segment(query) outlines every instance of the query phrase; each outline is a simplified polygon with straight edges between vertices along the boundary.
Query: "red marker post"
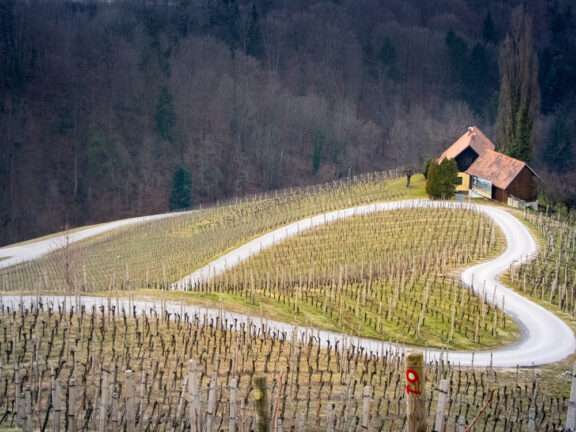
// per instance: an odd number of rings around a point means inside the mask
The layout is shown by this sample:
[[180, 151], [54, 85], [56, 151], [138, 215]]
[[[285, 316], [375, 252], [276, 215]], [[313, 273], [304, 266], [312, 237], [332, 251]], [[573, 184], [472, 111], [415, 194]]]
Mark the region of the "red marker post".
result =
[[406, 355], [405, 362], [405, 375], [406, 387], [405, 387], [407, 406], [407, 432], [426, 432], [427, 428], [425, 413], [425, 380], [424, 357], [423, 352], [411, 352]]

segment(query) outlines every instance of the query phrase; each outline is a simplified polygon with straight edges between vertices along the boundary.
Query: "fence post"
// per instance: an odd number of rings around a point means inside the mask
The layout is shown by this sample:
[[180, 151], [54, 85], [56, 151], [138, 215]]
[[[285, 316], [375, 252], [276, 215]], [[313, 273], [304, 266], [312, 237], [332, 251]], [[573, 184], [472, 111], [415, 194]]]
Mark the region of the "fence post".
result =
[[449, 397], [449, 383], [447, 379], [443, 379], [440, 381], [439, 390], [438, 388], [439, 393], [436, 414], [434, 428], [434, 432], [445, 432], [445, 417], [446, 405], [448, 401]]
[[576, 363], [573, 367], [571, 377], [571, 388], [570, 399], [568, 403], [568, 408], [567, 412], [566, 425], [565, 425], [567, 430], [572, 431], [576, 428]]
[[406, 394], [407, 410], [407, 432], [426, 432], [427, 428], [426, 420], [425, 397], [425, 381], [424, 354], [421, 352], [411, 352], [406, 354], [405, 363]]

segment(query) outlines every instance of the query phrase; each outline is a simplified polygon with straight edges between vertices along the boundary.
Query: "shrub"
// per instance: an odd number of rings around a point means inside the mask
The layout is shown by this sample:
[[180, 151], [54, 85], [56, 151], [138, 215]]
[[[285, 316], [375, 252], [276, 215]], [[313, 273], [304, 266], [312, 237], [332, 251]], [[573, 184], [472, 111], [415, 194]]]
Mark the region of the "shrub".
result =
[[458, 181], [458, 170], [456, 162], [453, 160], [446, 159], [440, 163], [433, 161], [428, 165], [427, 174], [426, 192], [432, 199], [448, 199], [453, 197], [455, 193], [455, 188]]

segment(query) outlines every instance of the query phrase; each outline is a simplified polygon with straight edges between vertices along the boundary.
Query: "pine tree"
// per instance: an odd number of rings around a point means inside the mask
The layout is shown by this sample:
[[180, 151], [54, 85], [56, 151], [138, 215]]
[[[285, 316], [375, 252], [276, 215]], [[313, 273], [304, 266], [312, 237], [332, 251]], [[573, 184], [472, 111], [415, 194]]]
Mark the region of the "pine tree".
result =
[[172, 189], [170, 197], [170, 210], [177, 210], [189, 208], [192, 204], [192, 183], [190, 171], [185, 167], [179, 167], [174, 174], [172, 184]]
[[463, 88], [468, 84], [465, 82], [466, 68], [468, 57], [468, 46], [465, 40], [460, 37], [454, 31], [450, 30], [446, 33], [445, 44], [448, 51], [448, 55], [450, 63], [450, 74], [453, 85], [452, 86], [456, 91], [455, 93], [460, 97], [463, 92]]
[[559, 110], [563, 110], [576, 98], [576, 90], [573, 84], [576, 80], [576, 26], [576, 22], [571, 7], [567, 4], [564, 8], [556, 2], [552, 2], [549, 7], [547, 20], [550, 33], [550, 41], [540, 54], [540, 85], [542, 94], [541, 109], [545, 115]]
[[255, 4], [253, 4], [252, 9], [246, 40], [246, 50], [247, 54], [258, 58], [262, 56], [264, 52], [263, 39], [261, 27], [259, 14]]
[[168, 142], [174, 142], [175, 135], [174, 132], [176, 117], [172, 96], [167, 88], [163, 87], [161, 90], [156, 106], [156, 112], [155, 116], [156, 124], [156, 128], [159, 136], [164, 140]]
[[498, 36], [493, 18], [490, 12], [488, 12], [484, 20], [483, 25], [482, 34], [482, 38], [485, 43], [489, 43], [496, 44], [498, 43]]
[[399, 79], [399, 75], [397, 67], [397, 54], [396, 49], [392, 41], [389, 37], [385, 37], [381, 48], [378, 54], [378, 59], [381, 65], [382, 65], [382, 69], [390, 79], [396, 80]]
[[559, 115], [554, 121], [545, 147], [543, 156], [544, 160], [549, 167], [560, 172], [564, 172], [572, 167], [574, 160], [574, 156], [572, 148], [572, 143], [569, 123], [565, 115]]
[[492, 96], [494, 95], [496, 88], [492, 74], [492, 63], [496, 62], [491, 62], [486, 49], [481, 43], [476, 43], [470, 52], [469, 59], [464, 68], [464, 76], [463, 95], [464, 99], [475, 113], [482, 115], [486, 113], [488, 105]]
[[323, 156], [324, 138], [321, 133], [317, 133], [315, 137], [314, 142], [312, 157], [312, 164], [313, 174], [317, 174], [321, 166]]
[[2, 89], [13, 95], [22, 93], [26, 84], [32, 77], [32, 71], [34, 64], [35, 53], [24, 40], [24, 30], [22, 21], [16, 13], [16, 0], [2, 0], [0, 3], [0, 96], [3, 95]]
[[526, 161], [531, 160], [534, 137], [534, 130], [536, 119], [539, 113], [540, 98], [538, 80], [538, 64], [537, 57], [534, 47], [532, 21], [525, 8], [521, 7], [514, 11], [512, 19], [512, 29], [503, 44], [500, 55], [500, 68], [501, 82], [497, 123], [497, 140], [501, 151], [513, 157]]

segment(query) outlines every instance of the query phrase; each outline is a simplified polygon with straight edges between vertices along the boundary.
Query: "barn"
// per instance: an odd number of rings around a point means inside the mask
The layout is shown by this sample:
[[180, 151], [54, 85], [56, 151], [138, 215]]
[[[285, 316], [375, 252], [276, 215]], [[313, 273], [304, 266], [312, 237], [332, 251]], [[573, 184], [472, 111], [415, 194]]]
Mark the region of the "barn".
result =
[[438, 162], [448, 159], [455, 160], [460, 172], [459, 178], [462, 179], [462, 184], [457, 186], [457, 191], [466, 193], [472, 197], [482, 197], [495, 200], [516, 207], [535, 207], [538, 193], [538, 178], [535, 172], [524, 162], [496, 151], [494, 143], [476, 127], [472, 127], [438, 157]]

